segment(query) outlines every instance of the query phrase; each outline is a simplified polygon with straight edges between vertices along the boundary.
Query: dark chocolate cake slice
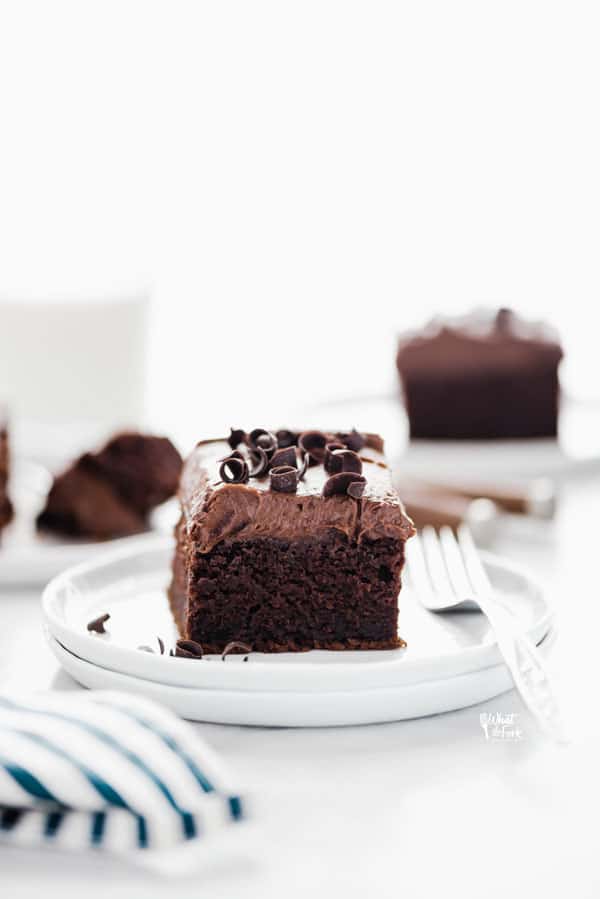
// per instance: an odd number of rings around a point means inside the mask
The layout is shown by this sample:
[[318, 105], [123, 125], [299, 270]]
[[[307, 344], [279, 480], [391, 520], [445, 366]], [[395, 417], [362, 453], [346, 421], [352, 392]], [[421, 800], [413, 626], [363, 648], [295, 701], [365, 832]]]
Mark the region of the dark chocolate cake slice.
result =
[[13, 513], [13, 508], [8, 495], [9, 459], [8, 425], [6, 415], [0, 407], [0, 532], [11, 521]]
[[398, 601], [406, 540], [415, 532], [392, 485], [390, 470], [383, 456], [383, 441], [376, 435], [277, 432], [277, 436], [258, 428], [249, 435], [233, 431], [230, 439], [201, 442], [184, 465], [179, 492], [182, 514], [175, 533], [177, 542], [169, 597], [172, 611], [182, 637], [200, 642], [206, 652], [219, 653], [231, 641], [239, 641], [263, 652], [397, 648], [401, 643], [398, 634]]
[[39, 528], [69, 536], [102, 539], [135, 534], [144, 531], [148, 526], [148, 516], [152, 509], [175, 494], [183, 460], [168, 438], [130, 432], [116, 435], [98, 452], [84, 454], [55, 479], [37, 523]]
[[523, 320], [510, 310], [501, 309], [496, 312], [474, 312], [465, 317], [449, 320], [434, 319], [419, 333], [406, 335], [401, 338], [397, 355], [397, 366], [402, 385], [412, 438], [433, 439], [502, 439], [556, 437], [559, 400], [558, 367], [563, 354], [557, 337], [546, 325]]

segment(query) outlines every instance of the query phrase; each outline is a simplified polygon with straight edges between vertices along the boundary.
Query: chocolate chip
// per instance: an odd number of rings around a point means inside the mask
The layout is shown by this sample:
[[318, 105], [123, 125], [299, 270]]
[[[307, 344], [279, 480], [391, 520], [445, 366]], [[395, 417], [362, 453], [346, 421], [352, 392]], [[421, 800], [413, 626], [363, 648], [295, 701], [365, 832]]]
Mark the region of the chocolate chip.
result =
[[276, 435], [279, 449], [297, 445], [298, 441], [298, 433], [285, 429], [281, 429], [276, 432]]
[[324, 461], [325, 453], [325, 448], [328, 441], [327, 437], [324, 432], [312, 430], [304, 432], [299, 436], [298, 444], [303, 454], [309, 456], [309, 465], [314, 464], [320, 464]]
[[246, 432], [242, 429], [238, 429], [230, 428], [230, 435], [227, 439], [230, 446], [232, 450], [235, 450], [239, 444], [244, 442], [246, 436]]
[[255, 478], [263, 477], [267, 472], [269, 468], [269, 457], [267, 453], [263, 448], [260, 447], [252, 452], [253, 461], [255, 462], [255, 467], [250, 472], [250, 477]]
[[226, 483], [247, 483], [249, 476], [248, 465], [244, 459], [233, 455], [222, 461], [219, 471], [221, 479]]
[[366, 484], [366, 477], [349, 471], [341, 472], [331, 475], [325, 483], [322, 492], [323, 497], [330, 497], [334, 495], [348, 495], [355, 499], [360, 499], [363, 495]]
[[[252, 652], [252, 647], [244, 643], [236, 641], [231, 641], [224, 649], [222, 655], [222, 660], [225, 661], [226, 656], [232, 653], [236, 650], [243, 653], [248, 653]], [[247, 661], [248, 659], [247, 654], [243, 661]]]
[[277, 449], [270, 460], [270, 467], [273, 468], [280, 466], [291, 466], [297, 469], [297, 461], [296, 450], [294, 446], [289, 446], [289, 447]]
[[110, 618], [110, 613], [106, 613], [91, 621], [87, 625], [87, 630], [90, 632], [94, 632], [100, 634], [106, 633], [104, 625]]
[[365, 437], [354, 429], [350, 432], [338, 432], [335, 437], [349, 449], [355, 452], [359, 452], [364, 447], [366, 443]]
[[270, 487], [272, 491], [286, 493], [294, 493], [297, 491], [298, 477], [298, 472], [296, 468], [288, 465], [283, 465], [271, 469], [270, 474]]
[[338, 472], [342, 470], [341, 461], [340, 459], [334, 459], [333, 454], [337, 451], [346, 449], [344, 444], [337, 442], [327, 443], [325, 447], [324, 466], [326, 471], [331, 474]]
[[174, 655], [177, 657], [195, 659], [202, 659], [203, 653], [202, 645], [192, 640], [180, 639], [177, 640]]

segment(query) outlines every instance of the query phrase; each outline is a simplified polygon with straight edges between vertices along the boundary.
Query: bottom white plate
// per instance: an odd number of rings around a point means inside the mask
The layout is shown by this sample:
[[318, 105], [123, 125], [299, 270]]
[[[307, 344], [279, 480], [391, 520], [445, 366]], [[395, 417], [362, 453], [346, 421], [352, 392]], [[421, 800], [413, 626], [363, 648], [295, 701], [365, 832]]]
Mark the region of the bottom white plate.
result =
[[[191, 660], [139, 651], [140, 644], [157, 647], [156, 635], [162, 636], [168, 649], [177, 638], [166, 597], [174, 541], [156, 538], [144, 546], [115, 552], [64, 573], [49, 584], [43, 596], [44, 617], [51, 648], [65, 669], [87, 687], [134, 690], [159, 700], [185, 717], [208, 722], [276, 726], [315, 726], [365, 724], [427, 715], [456, 709], [488, 699], [510, 688], [512, 683], [485, 617], [478, 612], [437, 615], [424, 610], [407, 579], [400, 598], [400, 632], [409, 641], [406, 649], [381, 651], [281, 653], [273, 654], [251, 653], [246, 663], [241, 655]], [[551, 613], [539, 587], [528, 574], [491, 554], [481, 554], [499, 600], [513, 612], [517, 624], [539, 644], [550, 630]], [[103, 635], [89, 633], [85, 624], [105, 612], [111, 615]]]
[[48, 634], [50, 648], [64, 669], [80, 684], [91, 689], [112, 689], [140, 693], [168, 707], [181, 716], [190, 720], [221, 724], [292, 727], [308, 727], [362, 725], [403, 720], [451, 711], [483, 702], [511, 689], [513, 685], [509, 672], [503, 664], [459, 676], [394, 687], [344, 691], [316, 691], [302, 692], [214, 690], [171, 686], [109, 670], [85, 661], [67, 650]]

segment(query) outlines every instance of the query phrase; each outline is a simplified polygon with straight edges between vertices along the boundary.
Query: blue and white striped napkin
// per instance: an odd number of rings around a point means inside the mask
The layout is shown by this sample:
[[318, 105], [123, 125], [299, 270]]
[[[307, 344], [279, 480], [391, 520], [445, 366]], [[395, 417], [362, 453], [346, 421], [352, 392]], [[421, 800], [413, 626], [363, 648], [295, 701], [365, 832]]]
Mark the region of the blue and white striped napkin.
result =
[[25, 697], [0, 695], [0, 842], [30, 847], [45, 846], [74, 850], [96, 848], [148, 858], [187, 846], [197, 853], [218, 835], [229, 833], [246, 815], [245, 803], [212, 752], [189, 725], [152, 701], [125, 693], [93, 691], [82, 693], [51, 693]]

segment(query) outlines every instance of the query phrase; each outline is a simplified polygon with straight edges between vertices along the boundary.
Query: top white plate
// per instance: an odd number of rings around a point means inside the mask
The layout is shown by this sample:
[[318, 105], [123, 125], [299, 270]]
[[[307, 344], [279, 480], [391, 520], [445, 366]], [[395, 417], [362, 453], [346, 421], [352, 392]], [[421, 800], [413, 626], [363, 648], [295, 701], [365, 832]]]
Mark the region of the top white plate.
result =
[[[502, 660], [485, 617], [478, 612], [435, 615], [423, 609], [407, 583], [400, 597], [400, 632], [408, 643], [407, 649], [384, 651], [312, 652], [272, 654], [252, 653], [246, 663], [241, 656], [229, 656], [223, 663], [218, 656], [200, 661], [151, 654], [138, 650], [139, 645], [157, 646], [157, 636], [161, 636], [169, 648], [177, 637], [166, 599], [173, 548], [173, 540], [162, 538], [132, 551], [128, 549], [113, 553], [60, 575], [49, 584], [43, 595], [43, 611], [48, 632], [67, 650], [97, 667], [163, 685], [213, 691], [273, 692], [356, 691], [402, 687], [453, 678], [500, 665]], [[511, 564], [487, 554], [482, 556], [499, 598], [514, 612], [518, 625], [539, 643], [550, 627], [550, 611], [535, 580]], [[107, 611], [111, 615], [105, 635], [87, 633], [86, 623]]]
[[[10, 493], [15, 509], [15, 517], [2, 533], [0, 540], [0, 585], [32, 585], [45, 584], [53, 577], [65, 569], [106, 553], [108, 548], [115, 549], [143, 545], [148, 538], [147, 534], [108, 541], [71, 540], [39, 533], [35, 526], [36, 515], [41, 511], [52, 480], [49, 472], [39, 464], [18, 457], [13, 461], [10, 485]], [[153, 528], [149, 535], [164, 534], [171, 532], [177, 516], [176, 502], [171, 501], [155, 511], [152, 520]]]

